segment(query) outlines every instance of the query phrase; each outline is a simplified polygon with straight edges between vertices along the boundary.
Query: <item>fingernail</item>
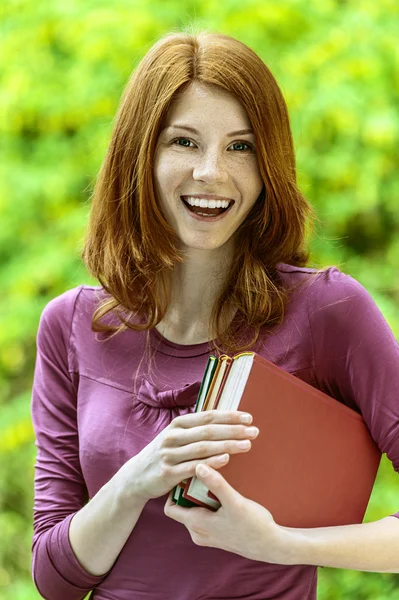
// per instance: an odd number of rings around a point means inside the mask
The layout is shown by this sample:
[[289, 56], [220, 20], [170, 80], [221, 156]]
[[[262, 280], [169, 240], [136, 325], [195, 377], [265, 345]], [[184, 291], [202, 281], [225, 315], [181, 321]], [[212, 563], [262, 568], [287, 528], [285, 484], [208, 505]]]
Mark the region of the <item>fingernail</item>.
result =
[[218, 459], [216, 459], [218, 463], [222, 464], [228, 461], [229, 457], [228, 453], [223, 455], [216, 458]]
[[237, 445], [240, 449], [246, 449], [250, 447], [250, 441], [248, 440], [242, 440], [238, 442]]
[[242, 414], [240, 418], [240, 422], [244, 423], [245, 424], [250, 424], [252, 421], [252, 416], [249, 414]]
[[197, 475], [201, 476], [205, 476], [209, 474], [210, 473], [210, 469], [205, 465], [202, 464], [198, 465], [197, 464], [196, 471]]
[[259, 432], [259, 429], [256, 427], [249, 427], [245, 429], [245, 435], [251, 438], [253, 438], [257, 436]]

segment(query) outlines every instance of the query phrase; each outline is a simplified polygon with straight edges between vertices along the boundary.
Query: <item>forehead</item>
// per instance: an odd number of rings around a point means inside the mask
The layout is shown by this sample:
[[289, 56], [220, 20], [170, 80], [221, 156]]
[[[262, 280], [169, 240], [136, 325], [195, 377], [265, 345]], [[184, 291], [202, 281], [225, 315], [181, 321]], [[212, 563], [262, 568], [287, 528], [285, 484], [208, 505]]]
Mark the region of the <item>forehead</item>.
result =
[[216, 85], [203, 84], [195, 82], [178, 94], [170, 106], [165, 118], [165, 127], [177, 122], [186, 122], [195, 123], [199, 126], [204, 126], [208, 125], [212, 127], [216, 125], [221, 126], [230, 131], [232, 127], [239, 128], [250, 127], [250, 122], [247, 114], [244, 108], [238, 99], [228, 91]]

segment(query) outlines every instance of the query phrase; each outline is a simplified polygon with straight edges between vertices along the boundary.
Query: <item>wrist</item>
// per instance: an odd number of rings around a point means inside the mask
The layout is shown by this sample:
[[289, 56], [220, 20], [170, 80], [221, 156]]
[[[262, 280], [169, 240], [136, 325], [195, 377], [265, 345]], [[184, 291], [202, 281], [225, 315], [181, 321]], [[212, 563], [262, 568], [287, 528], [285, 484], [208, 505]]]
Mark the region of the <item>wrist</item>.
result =
[[269, 524], [261, 543], [260, 547], [257, 548], [256, 555], [253, 559], [273, 564], [286, 565], [288, 566], [308, 564], [305, 559], [307, 539], [300, 530], [292, 528], [281, 526], [274, 522], [273, 525]]
[[127, 507], [130, 511], [133, 508], [141, 511], [144, 507], [149, 498], [141, 491], [139, 483], [139, 478], [132, 467], [129, 460], [112, 478], [114, 484], [116, 497], [121, 506]]
[[292, 565], [304, 565], [311, 564], [309, 561], [309, 546], [310, 542], [306, 535], [306, 532], [300, 529], [282, 526], [278, 526], [279, 530], [279, 534], [282, 545], [284, 557], [284, 562], [281, 564]]

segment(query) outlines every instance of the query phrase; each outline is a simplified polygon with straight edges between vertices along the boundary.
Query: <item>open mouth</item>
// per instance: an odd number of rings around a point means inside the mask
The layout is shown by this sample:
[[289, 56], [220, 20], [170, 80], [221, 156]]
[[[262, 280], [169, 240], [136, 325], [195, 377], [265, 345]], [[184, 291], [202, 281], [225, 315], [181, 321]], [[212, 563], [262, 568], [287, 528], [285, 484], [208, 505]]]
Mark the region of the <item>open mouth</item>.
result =
[[[234, 200], [228, 201], [213, 200], [209, 201], [196, 198], [191, 198], [187, 196], [180, 196], [181, 199], [189, 211], [199, 216], [204, 217], [216, 217], [227, 212], [231, 207], [234, 203]], [[202, 206], [200, 204], [201, 202]]]

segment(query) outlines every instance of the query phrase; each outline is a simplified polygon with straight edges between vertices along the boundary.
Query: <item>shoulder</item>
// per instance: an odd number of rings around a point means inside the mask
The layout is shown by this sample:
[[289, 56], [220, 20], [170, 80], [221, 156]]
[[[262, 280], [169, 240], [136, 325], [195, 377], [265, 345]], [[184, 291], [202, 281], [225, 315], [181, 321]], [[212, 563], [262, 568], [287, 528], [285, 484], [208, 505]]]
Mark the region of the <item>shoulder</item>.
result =
[[295, 314], [301, 313], [309, 323], [313, 338], [319, 337], [325, 342], [332, 337], [338, 338], [344, 335], [346, 340], [356, 332], [360, 336], [370, 335], [375, 336], [388, 335], [391, 339], [393, 335], [387, 322], [372, 295], [361, 283], [335, 266], [331, 266], [324, 269], [299, 268], [288, 265], [283, 265], [280, 270], [288, 288], [292, 290], [292, 309]]
[[306, 306], [307, 318], [315, 348], [319, 344], [325, 356], [329, 352], [328, 348], [334, 349], [337, 345], [358, 347], [369, 342], [375, 344], [383, 340], [388, 346], [397, 348], [397, 343], [388, 322], [371, 294], [361, 283], [335, 266], [321, 270], [313, 269], [300, 269], [300, 276], [294, 271], [295, 277], [301, 277], [306, 283], [303, 294], [299, 294], [302, 299], [302, 305]]
[[55, 297], [48, 302], [41, 313], [38, 336], [39, 342], [44, 336], [49, 337], [53, 340], [57, 338], [61, 338], [65, 340], [70, 336], [74, 320], [76, 314], [79, 319], [87, 317], [91, 317], [93, 310], [98, 303], [104, 296], [104, 292], [102, 288], [98, 286], [81, 285], [70, 289]]
[[283, 264], [278, 264], [278, 271], [280, 276], [285, 282], [289, 289], [294, 289], [301, 288], [306, 292], [308, 305], [311, 310], [326, 309], [342, 303], [348, 307], [360, 304], [370, 305], [374, 303], [370, 294], [356, 279], [340, 270], [337, 266], [332, 266], [321, 269], [299, 267]]
[[83, 284], [76, 287], [72, 288], [53, 298], [45, 305], [42, 314], [42, 318], [61, 319], [73, 313], [77, 305], [82, 306], [89, 306], [95, 304], [104, 297], [104, 291], [102, 287], [98, 286], [91, 286]]
[[320, 317], [335, 321], [339, 320], [347, 324], [355, 321], [359, 323], [367, 317], [367, 316], [381, 314], [376, 303], [367, 289], [361, 283], [351, 276], [343, 272], [338, 268], [334, 266], [317, 273], [309, 286], [308, 295], [308, 308], [309, 312], [315, 318]]

